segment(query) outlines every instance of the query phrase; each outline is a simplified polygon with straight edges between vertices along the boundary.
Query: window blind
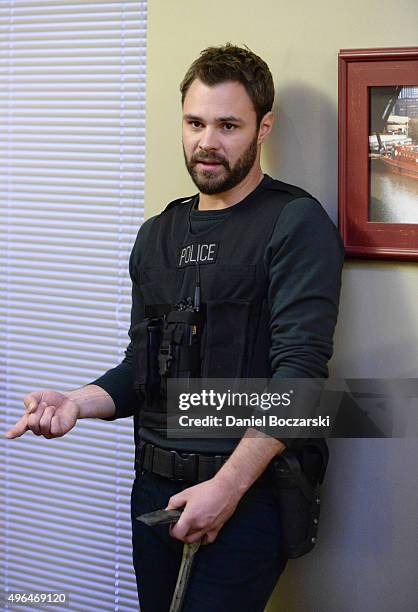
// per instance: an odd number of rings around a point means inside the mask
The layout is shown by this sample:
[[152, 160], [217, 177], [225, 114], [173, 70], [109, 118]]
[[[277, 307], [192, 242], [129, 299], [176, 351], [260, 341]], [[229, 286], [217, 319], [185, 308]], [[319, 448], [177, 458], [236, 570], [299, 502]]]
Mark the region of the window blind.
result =
[[[134, 474], [132, 418], [114, 421], [82, 420], [65, 437], [48, 440], [28, 432], [16, 440], [5, 440], [4, 434], [22, 415], [24, 394], [43, 387], [66, 391], [82, 386], [120, 362], [128, 341], [130, 303], [129, 254], [143, 216], [145, 129], [146, 1], [19, 0], [0, 3], [0, 210], [1, 220], [0, 289], [1, 394], [0, 453], [0, 587], [7, 590], [69, 592], [69, 610], [85, 612], [138, 610], [138, 603], [131, 557], [130, 490]], [[16, 609], [37, 610], [28, 603]], [[50, 604], [41, 610], [62, 609]], [[15, 609], [6, 602], [3, 609]]]

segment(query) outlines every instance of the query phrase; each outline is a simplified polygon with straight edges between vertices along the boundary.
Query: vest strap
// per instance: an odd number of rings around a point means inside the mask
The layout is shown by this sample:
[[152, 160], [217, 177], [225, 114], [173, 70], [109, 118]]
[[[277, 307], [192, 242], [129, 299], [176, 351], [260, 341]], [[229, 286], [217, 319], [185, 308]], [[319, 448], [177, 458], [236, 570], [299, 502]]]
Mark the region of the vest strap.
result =
[[[149, 319], [162, 317], [166, 315], [170, 312], [175, 309], [175, 305], [170, 303], [162, 303], [160, 304], [146, 304], [144, 307], [144, 317]], [[250, 304], [250, 313], [254, 314], [258, 313], [260, 306], [260, 302], [255, 301]], [[206, 313], [207, 305], [206, 303], [201, 303], [200, 307], [200, 311], [204, 314]]]

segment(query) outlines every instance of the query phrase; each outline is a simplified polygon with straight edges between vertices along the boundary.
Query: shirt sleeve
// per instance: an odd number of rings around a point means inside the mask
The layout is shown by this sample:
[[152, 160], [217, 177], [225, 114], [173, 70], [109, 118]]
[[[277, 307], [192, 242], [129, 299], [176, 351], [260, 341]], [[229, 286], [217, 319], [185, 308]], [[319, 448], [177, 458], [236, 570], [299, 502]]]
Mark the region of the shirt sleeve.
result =
[[133, 388], [133, 346], [131, 332], [132, 328], [144, 317], [144, 310], [142, 296], [140, 289], [138, 274], [138, 268], [141, 255], [144, 251], [152, 222], [155, 217], [152, 217], [143, 224], [140, 228], [129, 258], [129, 272], [132, 283], [132, 299], [130, 328], [128, 333], [130, 341], [126, 349], [124, 358], [120, 364], [109, 370], [89, 384], [94, 384], [99, 386], [105, 390], [112, 398], [116, 407], [115, 414], [111, 417], [105, 418], [102, 420], [111, 420], [132, 416], [135, 410], [138, 410], [140, 400]]
[[[305, 197], [288, 202], [277, 221], [265, 253], [264, 263], [269, 277], [268, 302], [270, 314], [270, 327], [271, 339], [270, 360], [273, 378], [326, 378], [328, 374], [327, 364], [333, 353], [333, 337], [338, 313], [344, 250], [342, 241], [338, 231], [320, 204], [311, 198]], [[287, 446], [294, 446], [301, 442], [294, 439], [279, 439]]]

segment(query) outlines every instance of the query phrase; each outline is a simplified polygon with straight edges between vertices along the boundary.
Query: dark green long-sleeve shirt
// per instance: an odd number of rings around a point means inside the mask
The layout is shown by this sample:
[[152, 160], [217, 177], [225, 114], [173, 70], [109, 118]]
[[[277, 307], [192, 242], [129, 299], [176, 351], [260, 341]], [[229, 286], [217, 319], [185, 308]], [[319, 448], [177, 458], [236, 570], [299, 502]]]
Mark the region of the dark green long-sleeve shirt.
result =
[[[264, 264], [270, 280], [268, 299], [271, 316], [271, 348], [270, 355], [273, 378], [325, 378], [328, 374], [327, 363], [332, 354], [334, 330], [337, 318], [344, 251], [338, 232], [325, 211], [317, 201], [307, 197], [302, 197], [291, 201], [286, 205], [278, 219], [264, 253]], [[132, 388], [132, 362], [133, 346], [129, 343], [123, 361], [90, 384], [99, 385], [111, 395], [116, 407], [115, 415], [110, 420], [130, 416], [139, 408], [139, 400]], [[138, 275], [138, 265], [146, 244], [154, 216], [141, 226], [129, 259], [129, 270], [132, 282], [132, 297], [131, 328], [138, 322], [141, 293]], [[230, 214], [230, 210], [200, 211], [194, 209], [191, 214], [191, 229], [196, 235], [221, 221]], [[225, 441], [220, 439], [218, 447], [212, 438], [197, 451], [225, 452]], [[170, 440], [170, 448], [194, 448], [191, 440]], [[167, 446], [167, 440], [161, 441], [149, 430], [143, 432], [143, 437], [163, 446]], [[262, 181], [256, 190], [264, 189]], [[281, 439], [289, 446], [292, 441]]]

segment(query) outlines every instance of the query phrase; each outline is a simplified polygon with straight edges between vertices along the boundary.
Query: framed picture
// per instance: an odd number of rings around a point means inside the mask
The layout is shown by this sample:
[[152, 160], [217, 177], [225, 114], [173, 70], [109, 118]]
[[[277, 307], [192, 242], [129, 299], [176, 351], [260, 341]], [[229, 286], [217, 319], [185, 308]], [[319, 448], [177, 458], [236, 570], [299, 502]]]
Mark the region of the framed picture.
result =
[[339, 225], [348, 256], [396, 259], [418, 261], [418, 47], [411, 48], [361, 49], [346, 49], [339, 52]]

